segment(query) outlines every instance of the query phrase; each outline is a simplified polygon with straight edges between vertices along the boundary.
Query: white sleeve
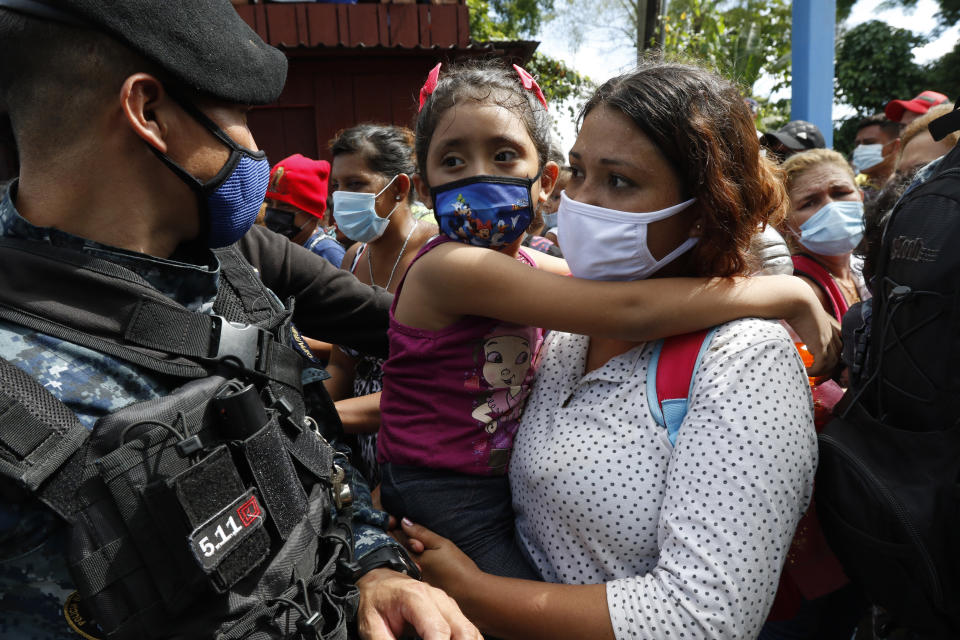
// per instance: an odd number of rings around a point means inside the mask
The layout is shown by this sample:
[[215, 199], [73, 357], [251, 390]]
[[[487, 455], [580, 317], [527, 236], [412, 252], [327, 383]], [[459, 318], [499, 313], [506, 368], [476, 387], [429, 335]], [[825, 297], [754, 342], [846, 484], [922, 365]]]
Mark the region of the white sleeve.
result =
[[617, 638], [697, 638], [734, 639], [755, 638], [772, 604], [784, 560], [796, 526], [811, 497], [817, 452], [810, 392], [800, 358], [785, 332], [776, 324], [747, 319], [720, 327], [696, 375], [687, 411], [671, 457], [657, 531], [660, 554], [655, 568], [649, 574], [607, 582], [608, 607]]

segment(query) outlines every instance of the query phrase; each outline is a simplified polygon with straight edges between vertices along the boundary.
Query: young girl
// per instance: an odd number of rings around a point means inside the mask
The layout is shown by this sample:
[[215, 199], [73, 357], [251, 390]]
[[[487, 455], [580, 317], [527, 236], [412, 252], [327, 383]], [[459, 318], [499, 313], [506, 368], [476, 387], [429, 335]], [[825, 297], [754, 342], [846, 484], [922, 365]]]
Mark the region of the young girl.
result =
[[[485, 571], [505, 576], [536, 577], [514, 540], [507, 467], [518, 422], [537, 365], [543, 327], [628, 341], [642, 341], [695, 330], [744, 316], [797, 317], [820, 365], [830, 365], [837, 347], [834, 330], [810, 289], [794, 278], [776, 276], [755, 279], [697, 278], [627, 282], [601, 282], [569, 277], [565, 261], [519, 250], [535, 206], [547, 198], [558, 176], [558, 166], [547, 160], [551, 125], [542, 93], [525, 70], [487, 63], [442, 72], [436, 67], [422, 90], [416, 133], [417, 174], [413, 179], [423, 201], [434, 208], [441, 233], [419, 252], [397, 290], [390, 318], [390, 357], [385, 364], [378, 455], [382, 466], [382, 504], [389, 513], [416, 521], [453, 540]], [[639, 268], [657, 270], [684, 252], [650, 245]], [[688, 247], [696, 243], [696, 237], [664, 239]]]

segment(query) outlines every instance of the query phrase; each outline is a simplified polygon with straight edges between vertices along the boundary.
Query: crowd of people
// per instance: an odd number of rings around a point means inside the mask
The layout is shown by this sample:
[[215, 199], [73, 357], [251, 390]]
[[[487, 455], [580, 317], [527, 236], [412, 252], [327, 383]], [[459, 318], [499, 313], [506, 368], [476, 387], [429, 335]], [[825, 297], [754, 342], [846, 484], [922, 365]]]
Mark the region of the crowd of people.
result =
[[[286, 59], [247, 28], [226, 1], [207, 3], [189, 16], [155, 0], [131, 1], [131, 14], [117, 14], [90, 0], [0, 4], [0, 93], [16, 134], [21, 170], [0, 201], [0, 254], [6, 274], [0, 296], [0, 636], [18, 638], [112, 637], [337, 638], [551, 638], [880, 639], [875, 607], [830, 551], [813, 506], [818, 434], [851, 382], [841, 357], [840, 323], [848, 310], [869, 300], [883, 223], [898, 198], [958, 142], [958, 132], [936, 141], [926, 126], [954, 108], [945, 94], [927, 90], [859, 123], [851, 158], [828, 148], [816, 125], [796, 120], [775, 131], [758, 133], [750, 106], [733, 83], [702, 67], [653, 59], [600, 85], [584, 105], [573, 147], [560, 149], [546, 99], [530, 73], [498, 60], [435, 66], [422, 86], [413, 127], [360, 122], [329, 141], [330, 162], [297, 154], [269, 165], [246, 123], [247, 105], [273, 102], [282, 88]], [[219, 28], [217, 39], [202, 37], [191, 25], [198, 16]], [[27, 294], [26, 273], [44, 283]]]

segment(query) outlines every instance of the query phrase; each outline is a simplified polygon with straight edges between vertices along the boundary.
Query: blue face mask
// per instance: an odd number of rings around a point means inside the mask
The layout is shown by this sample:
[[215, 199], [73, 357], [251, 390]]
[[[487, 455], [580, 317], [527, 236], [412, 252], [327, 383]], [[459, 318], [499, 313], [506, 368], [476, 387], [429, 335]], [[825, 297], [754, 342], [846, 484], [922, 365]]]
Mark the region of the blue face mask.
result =
[[333, 193], [333, 215], [338, 227], [343, 234], [353, 241], [366, 243], [381, 237], [389, 224], [389, 219], [399, 205], [399, 201], [386, 217], [380, 217], [376, 211], [376, 199], [394, 183], [396, 176], [378, 193], [351, 192], [338, 190]]
[[201, 212], [205, 215], [207, 244], [211, 248], [227, 246], [239, 240], [252, 227], [263, 203], [270, 177], [270, 166], [263, 151], [253, 151], [240, 146], [193, 104], [169, 93], [186, 112], [203, 125], [230, 150], [230, 157], [215, 177], [203, 183], [150, 144], [150, 149], [196, 193], [201, 205]]
[[558, 212], [548, 213], [543, 214], [544, 226], [544, 232], [549, 231], [549, 230], [558, 226]]
[[873, 144], [859, 145], [854, 148], [851, 158], [851, 162], [856, 173], [860, 173], [865, 170], [882, 163], [884, 159], [882, 151], [883, 149], [883, 144]]
[[516, 178], [486, 175], [476, 176], [448, 183], [431, 189], [435, 215], [440, 231], [452, 239], [477, 246], [497, 248], [507, 245], [523, 235], [533, 218], [531, 187], [539, 177], [539, 173], [533, 178]]
[[800, 236], [799, 241], [803, 247], [816, 254], [827, 256], [837, 256], [852, 252], [862, 238], [864, 230], [862, 201], [834, 201], [825, 205], [800, 226]]

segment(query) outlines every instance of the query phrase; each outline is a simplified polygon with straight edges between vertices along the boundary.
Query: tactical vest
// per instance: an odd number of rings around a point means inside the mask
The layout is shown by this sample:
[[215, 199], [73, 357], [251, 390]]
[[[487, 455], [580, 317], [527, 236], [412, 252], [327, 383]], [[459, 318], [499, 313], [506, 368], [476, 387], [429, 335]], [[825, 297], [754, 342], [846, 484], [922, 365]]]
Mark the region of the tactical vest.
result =
[[[301, 383], [303, 358], [291, 345], [291, 312], [270, 293], [235, 247], [218, 250], [221, 277], [212, 315], [192, 312], [161, 294], [132, 270], [90, 255], [45, 244], [0, 238], [0, 317], [181, 381], [169, 396], [132, 404], [104, 417], [89, 432], [66, 406], [20, 369], [0, 359], [0, 474], [33, 494], [69, 524], [69, 568], [78, 590], [66, 613], [80, 632], [108, 638], [345, 638], [357, 605], [349, 514], [350, 491], [319, 428], [340, 423], [325, 390], [307, 410]], [[100, 628], [82, 625], [91, 616]]]

